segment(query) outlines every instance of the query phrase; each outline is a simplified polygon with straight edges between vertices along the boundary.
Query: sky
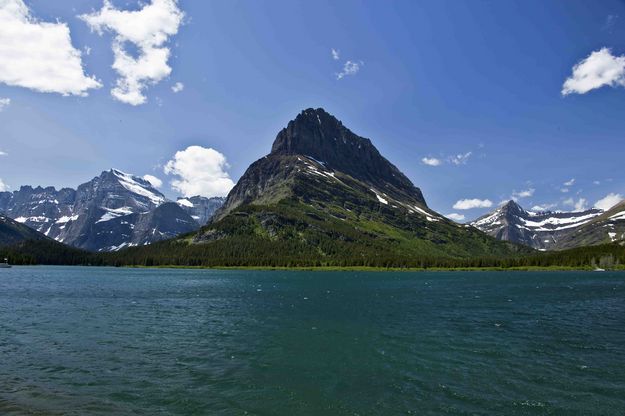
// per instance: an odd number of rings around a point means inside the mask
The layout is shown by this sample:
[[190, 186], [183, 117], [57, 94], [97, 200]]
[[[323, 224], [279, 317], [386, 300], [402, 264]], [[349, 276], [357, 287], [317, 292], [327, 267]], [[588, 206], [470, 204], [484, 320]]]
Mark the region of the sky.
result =
[[596, 206], [604, 208], [625, 196], [625, 177], [621, 174], [625, 150], [625, 2], [621, 1], [415, 1], [302, 1], [108, 0], [0, 0], [0, 190], [16, 190], [22, 185], [78, 186], [112, 167], [147, 178], [169, 198], [195, 195], [224, 196], [252, 162], [268, 153], [278, 131], [305, 108], [323, 107], [357, 134], [371, 139], [380, 152], [421, 188], [430, 207], [459, 221], [472, 220], [512, 198], [528, 209], [579, 210]]

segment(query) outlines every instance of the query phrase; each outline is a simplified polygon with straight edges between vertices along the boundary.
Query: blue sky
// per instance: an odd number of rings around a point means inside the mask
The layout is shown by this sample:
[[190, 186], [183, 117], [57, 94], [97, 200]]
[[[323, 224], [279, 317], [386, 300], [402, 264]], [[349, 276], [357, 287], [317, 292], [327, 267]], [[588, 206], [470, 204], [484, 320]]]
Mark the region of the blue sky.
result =
[[[494, 206], [514, 195], [524, 207], [542, 206], [565, 210], [590, 206], [610, 193], [625, 195], [625, 178], [620, 174], [625, 150], [625, 80], [619, 69], [625, 52], [625, 3], [621, 1], [415, 1], [229, 1], [153, 0], [164, 7], [174, 5], [183, 17], [179, 26], [169, 14], [150, 27], [166, 39], [158, 44], [149, 34], [124, 32], [124, 10], [138, 12], [153, 2], [112, 1], [106, 15], [102, 0], [26, 0], [31, 25], [66, 24], [84, 72], [62, 93], [44, 91], [27, 83], [29, 67], [18, 72], [6, 56], [0, 70], [0, 152], [0, 181], [12, 191], [23, 184], [73, 187], [112, 167], [138, 175], [150, 174], [163, 180], [162, 191], [171, 198], [194, 192], [218, 194], [238, 179], [250, 163], [267, 153], [278, 131], [303, 108], [323, 107], [359, 135], [367, 137], [423, 191], [430, 207], [444, 214], [455, 213], [471, 220], [489, 210], [487, 200]], [[126, 90], [121, 99], [110, 94], [120, 77], [127, 80], [144, 70], [140, 62], [126, 69], [125, 78], [113, 68], [115, 41], [132, 57], [167, 49], [171, 55], [155, 65], [153, 78], [145, 78], [139, 92], [146, 102]], [[606, 59], [613, 78], [588, 87], [588, 76], [575, 84], [573, 93], [561, 94], [575, 64], [608, 47], [582, 68], [592, 72], [594, 60]], [[0, 0], [0, 10], [23, 0]], [[208, 164], [203, 178], [192, 176], [204, 163]], [[349, 60], [347, 75], [337, 79]], [[13, 18], [16, 8], [0, 17]], [[36, 49], [31, 41], [20, 50]], [[50, 89], [60, 89], [52, 78]], [[197, 189], [195, 181], [209, 185]]]

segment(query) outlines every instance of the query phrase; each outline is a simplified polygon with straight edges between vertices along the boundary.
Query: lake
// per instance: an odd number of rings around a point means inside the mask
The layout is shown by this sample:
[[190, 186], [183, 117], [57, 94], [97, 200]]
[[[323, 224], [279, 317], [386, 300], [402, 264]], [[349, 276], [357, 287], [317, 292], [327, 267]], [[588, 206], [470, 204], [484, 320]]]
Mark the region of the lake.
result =
[[576, 272], [331, 272], [245, 271], [39, 267], [18, 267], [0, 271], [0, 415], [514, 415], [625, 415], [625, 273]]

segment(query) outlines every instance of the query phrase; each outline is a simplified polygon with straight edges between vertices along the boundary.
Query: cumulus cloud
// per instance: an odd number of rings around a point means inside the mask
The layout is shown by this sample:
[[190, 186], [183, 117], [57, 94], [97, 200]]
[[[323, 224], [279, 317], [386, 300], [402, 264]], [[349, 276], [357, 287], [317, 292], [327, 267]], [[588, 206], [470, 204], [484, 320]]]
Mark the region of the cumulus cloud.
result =
[[570, 180], [563, 183], [564, 186], [567, 187], [573, 186], [576, 180], [574, 179], [576, 178], [574, 178], [570, 179]]
[[[144, 91], [148, 86], [159, 82], [170, 74], [172, 70], [168, 63], [170, 55], [170, 50], [166, 45], [169, 38], [177, 33], [185, 14], [178, 8], [177, 0], [153, 0], [138, 11], [129, 11], [116, 9], [109, 0], [105, 0], [102, 9], [96, 12], [79, 16], [93, 30], [101, 34], [106, 30], [113, 31], [115, 35], [112, 46], [114, 57], [113, 69], [118, 73], [119, 77], [111, 93], [116, 100], [132, 105], [140, 105], [147, 101]], [[138, 56], [134, 57], [127, 48], [127, 43], [133, 43], [138, 48]]]
[[451, 214], [447, 214], [446, 217], [452, 220], [457, 222], [464, 221], [465, 219], [465, 215], [456, 213], [449, 213]]
[[5, 192], [9, 190], [9, 189], [8, 185], [5, 184], [1, 178], [0, 179], [0, 192]]
[[2, 112], [5, 108], [9, 106], [11, 102], [11, 99], [9, 98], [0, 98], [0, 112]]
[[622, 194], [610, 193], [603, 198], [597, 201], [594, 205], [594, 207], [605, 211], [609, 210], [611, 208], [620, 202], [625, 198]]
[[143, 176], [143, 179], [150, 183], [153, 187], [157, 188], [161, 188], [162, 184], [163, 184], [162, 180], [152, 175], [147, 174]]
[[463, 165], [467, 163], [469, 159], [472, 155], [472, 152], [466, 152], [468, 153], [454, 155], [449, 157], [448, 160], [451, 163], [455, 165]]
[[439, 166], [443, 163], [442, 162], [440, 159], [432, 157], [425, 157], [421, 159], [421, 161], [422, 163], [429, 166]]
[[176, 82], [171, 88], [174, 93], [178, 93], [184, 90], [185, 87], [183, 83], [181, 82]]
[[517, 201], [520, 199], [530, 197], [534, 195], [535, 189], [533, 188], [529, 188], [531, 189], [524, 190], [517, 192], [518, 191], [513, 191], [511, 198], [512, 200]]
[[23, 0], [0, 0], [0, 83], [31, 89], [40, 92], [85, 96], [88, 90], [101, 87], [100, 83], [93, 77], [85, 75], [82, 64], [81, 52], [72, 46], [70, 30], [66, 23], [58, 22], [42, 22], [34, 18]]
[[0, 156], [6, 156], [9, 155], [5, 152], [1, 150], [0, 151]]
[[474, 198], [475, 199], [463, 199], [456, 202], [453, 206], [454, 209], [461, 210], [467, 210], [477, 208], [489, 208], [493, 206], [493, 202], [487, 198], [483, 200]]
[[569, 198], [564, 201], [563, 202], [564, 205], [572, 207], [575, 212], [583, 211], [587, 209], [587, 203], [588, 201], [584, 198], [579, 198], [577, 201], [572, 198]]
[[365, 62], [361, 61], [356, 62], [348, 60], [344, 64], [342, 71], [336, 74], [337, 80], [343, 79], [344, 77], [357, 74], [360, 70], [364, 63]]
[[339, 60], [340, 58], [340, 51], [337, 50], [333, 48], [331, 50], [332, 58], [335, 60]]
[[226, 171], [229, 167], [226, 160], [225, 156], [219, 152], [211, 148], [206, 148], [199, 146], [190, 146], [184, 150], [176, 152], [172, 160], [168, 161], [164, 168], [164, 172], [168, 175], [173, 175], [178, 177], [171, 182], [172, 188], [179, 192], [186, 197], [198, 195], [209, 197], [218, 196], [226, 196], [230, 190], [234, 187], [234, 183], [231, 179]]
[[584, 94], [592, 90], [606, 86], [625, 86], [625, 56], [613, 56], [609, 48], [604, 48], [593, 52], [587, 57], [575, 65], [572, 70], [572, 75], [564, 82], [561, 93], [564, 96], [575, 93], [580, 94]]

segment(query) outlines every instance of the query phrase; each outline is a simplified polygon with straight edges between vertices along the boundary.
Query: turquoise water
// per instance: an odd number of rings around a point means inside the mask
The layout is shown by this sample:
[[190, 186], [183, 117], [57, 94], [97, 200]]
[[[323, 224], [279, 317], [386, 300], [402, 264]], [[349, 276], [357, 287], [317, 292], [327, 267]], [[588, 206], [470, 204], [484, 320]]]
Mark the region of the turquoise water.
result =
[[0, 270], [0, 415], [475, 415], [625, 415], [625, 273], [532, 273], [438, 273], [276, 272], [191, 270], [145, 270], [94, 268], [28, 267]]

